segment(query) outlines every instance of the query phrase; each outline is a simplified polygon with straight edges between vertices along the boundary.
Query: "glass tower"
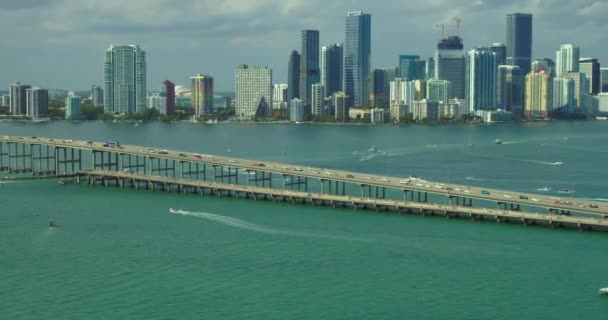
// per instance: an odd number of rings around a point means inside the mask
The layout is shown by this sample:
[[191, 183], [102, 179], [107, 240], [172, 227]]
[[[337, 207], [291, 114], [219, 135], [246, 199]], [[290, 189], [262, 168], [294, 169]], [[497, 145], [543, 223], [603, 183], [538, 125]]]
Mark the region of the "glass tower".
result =
[[344, 64], [343, 85], [343, 89], [346, 96], [346, 107], [355, 106], [367, 106], [369, 103], [370, 83], [371, 63], [371, 15], [358, 11], [347, 13], [345, 27]]
[[525, 75], [529, 73], [531, 68], [532, 44], [532, 15], [523, 13], [512, 13], [506, 15], [507, 25], [506, 35], [507, 41], [507, 64], [519, 66], [522, 73]]
[[305, 106], [310, 105], [312, 85], [320, 82], [319, 61], [319, 30], [302, 30], [301, 37], [300, 77], [300, 87], [299, 94]]
[[342, 91], [343, 71], [343, 48], [342, 44], [334, 44], [322, 47], [321, 54], [321, 82], [325, 87], [326, 95], [329, 96], [336, 92]]
[[291, 52], [289, 57], [288, 68], [288, 101], [290, 101], [295, 98], [299, 98], [299, 91], [300, 87], [299, 83], [300, 83], [299, 79], [300, 61], [300, 54], [295, 50]]
[[469, 111], [484, 110], [490, 110], [494, 109], [497, 101], [496, 96], [496, 89], [497, 71], [496, 56], [494, 52], [488, 48], [477, 48], [468, 52], [466, 60], [466, 97], [469, 103]]
[[112, 45], [106, 52], [104, 67], [104, 109], [106, 113], [131, 113], [143, 110], [147, 107], [146, 72], [146, 65], [145, 52], [138, 45], [128, 45], [116, 46]]

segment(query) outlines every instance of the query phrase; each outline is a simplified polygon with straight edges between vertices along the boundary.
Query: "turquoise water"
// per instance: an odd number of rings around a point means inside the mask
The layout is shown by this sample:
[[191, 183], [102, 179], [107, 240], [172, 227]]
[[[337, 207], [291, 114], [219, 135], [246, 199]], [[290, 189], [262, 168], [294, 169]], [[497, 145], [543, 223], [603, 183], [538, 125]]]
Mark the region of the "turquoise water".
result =
[[[0, 183], [0, 309], [5, 319], [481, 319], [602, 319], [608, 310], [608, 299], [597, 296], [598, 287], [608, 286], [608, 235], [506, 225], [297, 206], [240, 200], [72, 185], [59, 186], [54, 180]], [[114, 139], [127, 143], [350, 170], [400, 176], [417, 175], [424, 178], [530, 191], [542, 186], [576, 189], [576, 197], [607, 198], [608, 122], [570, 122], [460, 126], [422, 126], [224, 125], [160, 124], [56, 123], [36, 124], [0, 122], [0, 133], [100, 140]], [[366, 151], [374, 145], [383, 152], [363, 160]], [[51, 216], [61, 227], [50, 230], [45, 226]], [[185, 210], [183, 215], [169, 215], [168, 207]], [[474, 148], [465, 147], [470, 135]], [[558, 161], [565, 162], [561, 167], [549, 164]], [[506, 144], [493, 145], [497, 137]]]

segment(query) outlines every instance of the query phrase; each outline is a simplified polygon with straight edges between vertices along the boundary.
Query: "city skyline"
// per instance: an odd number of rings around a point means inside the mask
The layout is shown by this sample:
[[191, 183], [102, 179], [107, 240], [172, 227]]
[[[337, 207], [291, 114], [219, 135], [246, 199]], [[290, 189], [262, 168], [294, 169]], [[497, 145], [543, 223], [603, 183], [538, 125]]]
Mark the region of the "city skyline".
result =
[[[451, 19], [457, 16], [463, 20], [461, 34], [465, 44], [465, 51], [497, 42], [505, 42], [505, 15], [512, 12], [525, 12], [534, 14], [532, 59], [554, 56], [555, 50], [563, 43], [573, 43], [581, 48], [581, 57], [597, 58], [600, 62], [608, 60], [605, 45], [600, 41], [607, 28], [602, 22], [600, 13], [607, 5], [590, 1], [556, 5], [555, 0], [545, 0], [533, 5], [521, 0], [511, 4], [486, 4], [475, 1], [461, 1], [444, 8], [445, 4], [408, 4], [385, 6], [383, 2], [372, 5], [361, 1], [355, 1], [347, 5], [331, 4], [322, 13], [315, 10], [319, 3], [294, 1], [288, 4], [272, 1], [251, 3], [232, 1], [214, 7], [209, 3], [187, 3], [171, 4], [172, 11], [161, 19], [150, 19], [144, 11], [131, 15], [114, 15], [116, 22], [109, 26], [103, 17], [140, 7], [141, 3], [134, 1], [126, 5], [114, 1], [92, 2], [87, 6], [75, 2], [68, 8], [61, 5], [68, 2], [49, 1], [42, 4], [20, 1], [4, 1], [0, 6], [4, 35], [0, 41], [5, 49], [1, 54], [4, 60], [13, 62], [4, 68], [0, 78], [7, 85], [14, 82], [33, 83], [44, 88], [83, 90], [93, 84], [102, 85], [103, 69], [99, 62], [103, 57], [103, 51], [111, 44], [138, 44], [146, 50], [148, 63], [148, 88], [156, 88], [167, 78], [181, 85], [187, 84], [193, 70], [200, 70], [215, 77], [218, 91], [233, 91], [234, 67], [242, 63], [266, 65], [274, 71], [276, 82], [287, 82], [287, 59], [290, 51], [299, 48], [299, 34], [302, 29], [316, 29], [320, 31], [320, 46], [344, 41], [344, 13], [354, 10], [361, 10], [372, 15], [372, 68], [379, 69], [394, 66], [400, 54], [417, 54], [423, 59], [432, 56], [437, 40], [441, 38], [440, 31], [433, 26], [439, 23], [452, 23]], [[16, 22], [27, 17], [40, 17], [25, 28], [15, 28]], [[188, 31], [196, 23], [213, 26], [199, 33]], [[43, 37], [24, 42], [19, 35], [25, 33]], [[271, 17], [259, 14], [274, 6], [279, 13]], [[196, 12], [207, 18], [200, 22], [183, 16], [196, 16]], [[567, 22], [559, 18], [565, 11], [572, 16]], [[94, 15], [84, 9], [100, 8]], [[397, 32], [401, 38], [398, 43], [393, 40]], [[145, 4], [151, 10], [159, 4]], [[489, 32], [477, 34], [480, 27]], [[43, 14], [52, 9], [55, 15]], [[449, 28], [445, 32], [450, 34], [456, 32]], [[302, 18], [294, 21], [294, 15]]]

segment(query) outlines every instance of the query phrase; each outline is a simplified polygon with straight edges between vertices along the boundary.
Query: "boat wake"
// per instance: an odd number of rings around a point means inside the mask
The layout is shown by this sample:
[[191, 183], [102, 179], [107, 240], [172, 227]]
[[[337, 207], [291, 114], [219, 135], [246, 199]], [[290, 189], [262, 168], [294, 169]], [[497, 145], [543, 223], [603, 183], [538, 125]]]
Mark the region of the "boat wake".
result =
[[368, 242], [368, 240], [358, 238], [343, 236], [339, 236], [323, 234], [302, 232], [273, 228], [249, 222], [235, 218], [221, 215], [204, 212], [196, 212], [181, 210], [175, 210], [171, 213], [177, 214], [205, 219], [239, 229], [250, 231], [275, 235], [280, 235], [300, 237], [314, 238], [361, 242]]

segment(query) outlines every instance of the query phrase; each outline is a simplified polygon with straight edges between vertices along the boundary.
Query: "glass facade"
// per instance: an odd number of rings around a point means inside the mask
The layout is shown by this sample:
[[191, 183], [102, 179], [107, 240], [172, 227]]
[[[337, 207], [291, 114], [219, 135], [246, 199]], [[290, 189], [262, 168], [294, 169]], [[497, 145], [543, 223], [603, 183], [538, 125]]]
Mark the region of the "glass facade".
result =
[[301, 45], [300, 68], [300, 81], [299, 83], [300, 87], [299, 94], [305, 106], [311, 104], [311, 95], [312, 85], [320, 82], [319, 61], [319, 30], [302, 30], [301, 35]]
[[344, 54], [344, 60], [343, 89], [346, 96], [346, 107], [355, 106], [365, 106], [369, 105], [371, 62], [371, 15], [362, 13], [363, 12], [348, 12], [346, 19]]
[[528, 74], [531, 69], [532, 45], [532, 15], [523, 13], [512, 13], [506, 15], [507, 25], [506, 35], [507, 41], [507, 65], [517, 65], [523, 74]]
[[131, 113], [145, 109], [147, 105], [146, 72], [146, 65], [145, 52], [136, 45], [127, 45], [125, 46], [111, 46], [106, 52], [104, 67], [104, 108], [106, 113]]

